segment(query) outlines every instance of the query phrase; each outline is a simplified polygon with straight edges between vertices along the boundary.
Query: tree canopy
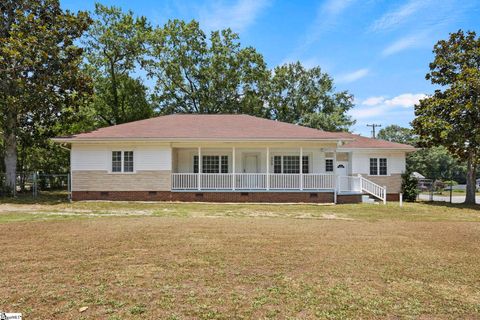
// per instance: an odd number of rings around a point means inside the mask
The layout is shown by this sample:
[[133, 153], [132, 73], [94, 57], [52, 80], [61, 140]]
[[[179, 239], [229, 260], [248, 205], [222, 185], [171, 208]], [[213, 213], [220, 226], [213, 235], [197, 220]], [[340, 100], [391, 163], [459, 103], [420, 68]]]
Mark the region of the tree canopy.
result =
[[461, 31], [451, 34], [448, 40], [441, 40], [434, 47], [435, 58], [430, 65], [430, 71], [425, 77], [434, 84], [440, 86], [433, 95], [422, 100], [415, 107], [416, 118], [413, 122], [413, 127], [421, 139], [421, 144], [425, 146], [443, 145], [453, 154], [467, 162], [467, 190], [466, 203], [475, 203], [475, 184], [476, 172], [480, 159], [480, 40], [474, 32], [465, 32]]
[[300, 124], [319, 129], [334, 131], [345, 131], [356, 122], [345, 113], [353, 107], [353, 96], [346, 91], [338, 92], [334, 92], [333, 79], [327, 74], [322, 72], [319, 66], [309, 69], [307, 69], [298, 62], [275, 67], [270, 82], [268, 100], [268, 105], [271, 111], [272, 118], [281, 121]]
[[86, 68], [92, 76], [94, 80], [95, 97], [91, 106], [101, 125], [112, 125], [147, 118], [153, 115], [153, 106], [148, 100], [147, 89], [140, 79], [134, 79], [131, 75], [140, 69], [147, 53], [147, 41], [152, 29], [145, 16], [135, 17], [133, 11], [124, 12], [118, 7], [109, 7], [96, 3], [93, 15], [94, 21], [90, 26], [84, 40], [85, 50], [85, 56], [87, 60]]
[[175, 113], [248, 113], [256, 115], [266, 115], [262, 99], [269, 74], [262, 56], [252, 47], [241, 48], [238, 35], [229, 29], [211, 32], [208, 38], [196, 21], [187, 22], [180, 20], [173, 20], [166, 23], [164, 27], [156, 29], [150, 39], [151, 53], [151, 58], [146, 64], [149, 76], [155, 80], [156, 100], [162, 113], [166, 114]]
[[34, 136], [41, 139], [55, 134], [56, 124], [60, 120], [65, 123], [90, 91], [90, 80], [81, 69], [82, 51], [75, 43], [87, 28], [91, 20], [86, 12], [73, 13], [61, 10], [59, 0], [5, 0], [0, 7], [0, 105], [2, 136], [5, 152], [4, 160], [8, 186], [13, 187], [16, 179], [17, 155], [17, 142], [21, 133], [23, 137]]
[[393, 142], [406, 144], [415, 145], [418, 139], [413, 130], [408, 128], [402, 127], [398, 125], [390, 125], [378, 131], [377, 138], [380, 139], [385, 140]]

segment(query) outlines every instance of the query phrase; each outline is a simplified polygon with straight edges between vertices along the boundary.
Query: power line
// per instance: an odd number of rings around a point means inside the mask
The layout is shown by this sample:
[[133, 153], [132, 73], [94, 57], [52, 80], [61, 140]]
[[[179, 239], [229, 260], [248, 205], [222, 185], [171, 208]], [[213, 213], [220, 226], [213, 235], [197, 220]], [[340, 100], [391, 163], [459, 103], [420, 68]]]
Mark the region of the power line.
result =
[[375, 138], [376, 138], [376, 129], [377, 127], [381, 127], [381, 125], [379, 124], [367, 124], [367, 127], [372, 127], [372, 137]]

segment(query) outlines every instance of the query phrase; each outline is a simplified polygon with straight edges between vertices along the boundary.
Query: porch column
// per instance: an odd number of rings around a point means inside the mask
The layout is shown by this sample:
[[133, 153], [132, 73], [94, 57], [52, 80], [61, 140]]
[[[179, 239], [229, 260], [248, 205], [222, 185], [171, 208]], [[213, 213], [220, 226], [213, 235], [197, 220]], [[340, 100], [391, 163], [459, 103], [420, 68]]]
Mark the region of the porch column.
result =
[[337, 153], [335, 149], [334, 154], [333, 164], [334, 166], [334, 173], [336, 180], [336, 187], [337, 191], [340, 191], [340, 187], [341, 183], [340, 176], [338, 176], [337, 171]]
[[300, 147], [300, 157], [299, 161], [300, 171], [300, 190], [303, 190], [303, 147]]
[[201, 180], [202, 164], [202, 160], [201, 147], [198, 147], [198, 180], [197, 182], [198, 186], [198, 190], [201, 190]]
[[232, 189], [235, 190], [236, 188], [235, 183], [236, 185], [235, 168], [236, 155], [236, 151], [235, 147], [232, 147]]
[[266, 184], [266, 189], [269, 190], [270, 188], [270, 177], [269, 179], [270, 173], [270, 149], [268, 146], [266, 149]]

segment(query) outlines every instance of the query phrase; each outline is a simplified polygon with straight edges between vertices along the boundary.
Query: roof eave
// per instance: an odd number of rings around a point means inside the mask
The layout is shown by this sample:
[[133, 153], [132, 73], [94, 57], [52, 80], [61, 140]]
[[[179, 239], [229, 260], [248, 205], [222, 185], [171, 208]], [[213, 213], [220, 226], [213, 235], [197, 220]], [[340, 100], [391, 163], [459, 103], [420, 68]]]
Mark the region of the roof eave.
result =
[[387, 150], [400, 151], [413, 152], [419, 150], [419, 148], [417, 148], [411, 147], [413, 148], [405, 147], [358, 147], [354, 148], [348, 147], [346, 148], [342, 147], [337, 148], [340, 149], [343, 151], [354, 151], [363, 150], [367, 151], [372, 150]]
[[105, 138], [74, 138], [76, 137], [69, 138], [59, 137], [57, 138], [52, 138], [51, 141], [58, 143], [90, 142], [108, 142], [115, 141], [122, 142], [126, 141], [131, 142], [143, 142], [147, 141], [158, 142], [180, 142], [185, 141], [189, 142], [196, 141], [208, 141], [235, 142], [244, 141], [248, 142], [253, 141], [274, 141], [278, 142], [289, 141], [330, 141], [334, 142], [343, 141], [355, 141], [351, 138], [152, 138], [148, 137], [142, 138], [119, 138], [115, 137]]

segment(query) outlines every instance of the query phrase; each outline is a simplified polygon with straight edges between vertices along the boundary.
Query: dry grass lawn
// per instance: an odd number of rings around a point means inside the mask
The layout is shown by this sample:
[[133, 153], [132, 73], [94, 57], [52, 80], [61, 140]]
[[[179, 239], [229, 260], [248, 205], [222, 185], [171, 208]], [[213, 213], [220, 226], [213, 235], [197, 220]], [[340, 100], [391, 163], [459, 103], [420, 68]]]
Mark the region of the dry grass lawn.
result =
[[[368, 318], [471, 319], [480, 319], [480, 211], [475, 208], [440, 206], [425, 204], [409, 204], [404, 207], [373, 205], [320, 206], [310, 205], [231, 205], [84, 202], [71, 204], [0, 204], [0, 310], [23, 313], [25, 319], [324, 319]], [[79, 312], [80, 307], [89, 307], [85, 312]]]

